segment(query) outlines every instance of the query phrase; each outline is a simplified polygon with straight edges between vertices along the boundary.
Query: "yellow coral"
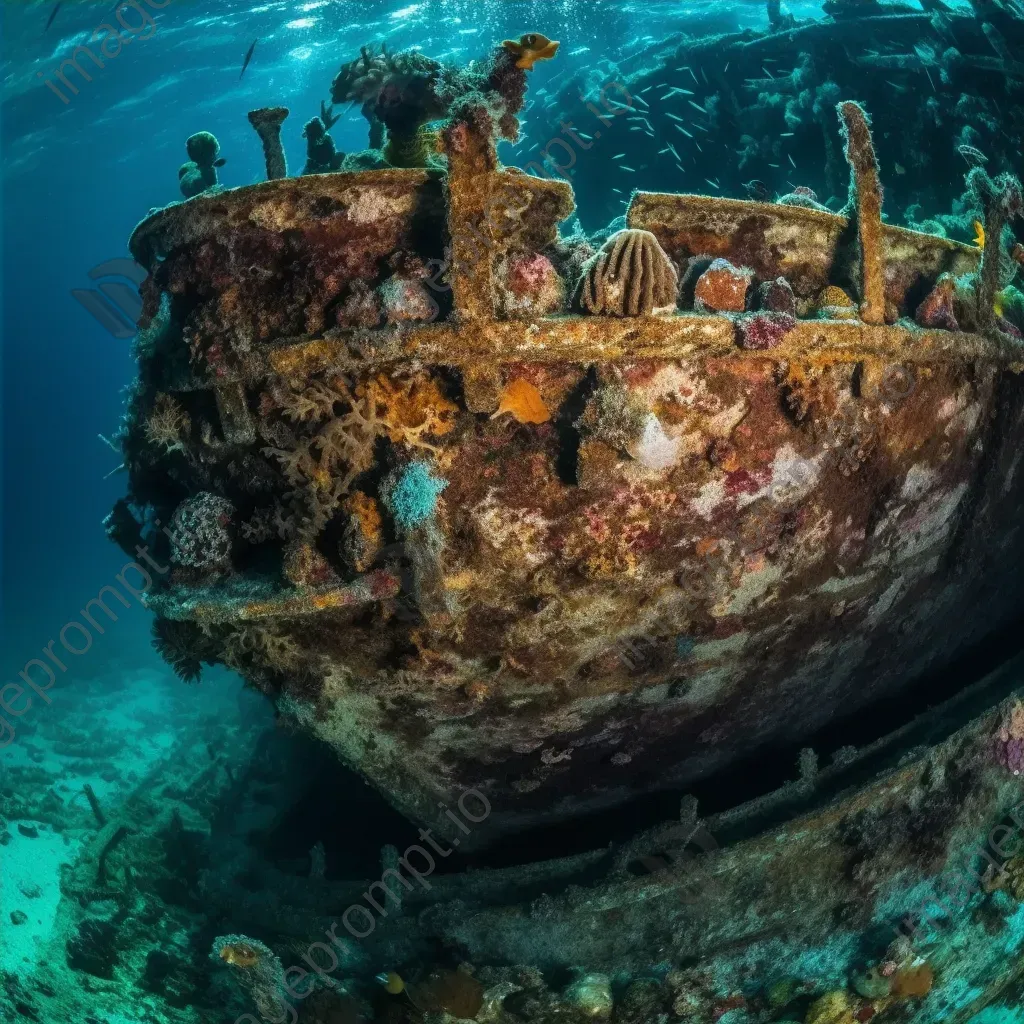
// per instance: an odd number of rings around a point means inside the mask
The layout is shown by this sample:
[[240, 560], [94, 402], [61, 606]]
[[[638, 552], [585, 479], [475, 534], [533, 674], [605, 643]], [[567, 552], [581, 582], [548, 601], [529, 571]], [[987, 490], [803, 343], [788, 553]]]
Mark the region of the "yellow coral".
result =
[[234, 966], [245, 968], [251, 968], [259, 962], [259, 952], [248, 944], [239, 942], [226, 945], [220, 950], [220, 957], [226, 962]]
[[853, 299], [840, 287], [833, 285], [828, 285], [822, 290], [817, 299], [817, 308], [820, 309], [827, 307], [856, 307]]
[[362, 534], [371, 542], [379, 542], [381, 538], [382, 526], [382, 518], [376, 500], [357, 490], [346, 503], [346, 509], [358, 520]]
[[845, 992], [837, 990], [826, 994], [814, 1002], [810, 1007], [805, 1019], [805, 1024], [856, 1024], [849, 997]]
[[980, 221], [976, 220], [973, 223], [973, 228], [975, 232], [974, 244], [979, 248], [984, 248], [985, 244], [985, 230], [983, 225]]
[[1011, 858], [1005, 865], [1004, 872], [1000, 877], [1004, 881], [997, 887], [1006, 889], [1017, 901], [1024, 902], [1024, 854]]
[[934, 972], [930, 965], [925, 962], [899, 970], [893, 979], [892, 988], [892, 994], [897, 1000], [918, 999], [926, 997], [934, 986], [935, 977]]

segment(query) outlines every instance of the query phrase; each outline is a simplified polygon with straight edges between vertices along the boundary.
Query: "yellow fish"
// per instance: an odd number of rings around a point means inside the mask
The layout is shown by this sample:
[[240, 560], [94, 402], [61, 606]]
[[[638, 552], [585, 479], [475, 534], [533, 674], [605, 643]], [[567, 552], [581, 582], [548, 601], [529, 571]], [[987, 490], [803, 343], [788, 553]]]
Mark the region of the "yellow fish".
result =
[[504, 41], [502, 45], [508, 51], [517, 57], [516, 67], [525, 70], [531, 70], [538, 61], [549, 60], [554, 57], [560, 45], [559, 41], [552, 41], [540, 34], [532, 33], [522, 36], [518, 42], [509, 40]]
[[975, 234], [974, 244], [980, 248], [984, 248], [985, 244], [985, 234], [984, 227], [980, 221], [975, 220], [973, 223]]
[[403, 993], [406, 988], [404, 980], [400, 975], [393, 971], [389, 971], [377, 975], [375, 980], [384, 987], [387, 992], [392, 995], [399, 995]]

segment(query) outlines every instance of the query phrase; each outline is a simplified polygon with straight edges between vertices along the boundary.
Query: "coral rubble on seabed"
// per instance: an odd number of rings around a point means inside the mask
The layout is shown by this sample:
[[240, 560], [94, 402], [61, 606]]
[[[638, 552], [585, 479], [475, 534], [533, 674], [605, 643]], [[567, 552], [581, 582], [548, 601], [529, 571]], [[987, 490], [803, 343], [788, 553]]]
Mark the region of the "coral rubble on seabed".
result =
[[73, 686], [52, 689], [53, 705], [33, 707], [21, 722], [16, 742], [3, 751], [0, 773], [0, 1015], [5, 1020], [76, 1023], [102, 1019], [123, 1024], [197, 1024], [213, 975], [205, 961], [211, 939], [200, 893], [200, 872], [207, 866], [211, 834], [219, 817], [240, 799], [240, 784], [250, 792], [242, 801], [252, 809], [251, 787], [259, 785], [257, 740], [281, 771], [282, 744], [261, 702], [226, 679], [199, 704], [185, 696], [177, 682], [151, 670], [114, 665], [96, 678], [77, 676]]
[[[295, 1019], [304, 1024], [386, 1020], [422, 1024], [470, 1019], [495, 1024], [548, 1024], [602, 1019], [617, 1024], [685, 1024], [878, 1021], [950, 1024], [995, 1020], [999, 999], [1011, 1008], [1024, 980], [1024, 890], [1014, 888], [1014, 861], [1024, 853], [1024, 806], [1018, 781], [993, 754], [991, 742], [1018, 705], [1012, 699], [964, 729], [949, 731], [974, 699], [984, 703], [1019, 680], [1020, 658], [964, 696], [920, 719], [919, 729], [949, 737], [915, 758], [904, 755], [907, 738], [896, 735], [817, 772], [812, 791], [798, 784], [706, 821], [711, 833], [737, 841], [708, 844], [696, 859], [679, 846], [695, 833], [692, 812], [612, 853], [603, 848], [562, 860], [431, 878], [431, 888], [389, 881], [400, 900], [357, 942], [338, 923], [347, 906], [370, 906], [371, 882], [327, 880], [309, 865], [268, 860], [265, 839], [311, 766], [257, 715], [238, 731], [215, 705], [198, 725], [162, 707], [118, 706], [131, 695], [86, 690], [81, 709], [121, 727], [120, 715], [141, 723], [136, 744], [105, 752], [96, 739], [41, 720], [3, 794], [5, 812], [33, 804], [35, 819], [8, 821], [5, 837], [4, 917], [25, 908], [37, 947], [6, 946], [0, 1003], [30, 1020], [85, 1021], [98, 1005], [113, 1021], [195, 1023], [212, 1013]], [[24, 847], [60, 844], [67, 864], [55, 902], [53, 875], [29, 879]], [[100, 827], [85, 799], [74, 799], [84, 778], [93, 778], [108, 824]], [[104, 762], [130, 757], [146, 769], [104, 785]], [[381, 867], [400, 866], [397, 851], [383, 849]], [[654, 850], [663, 851], [658, 867], [636, 870]], [[167, 728], [163, 735], [147, 735], [150, 718]], [[110, 848], [127, 821], [130, 832]]]

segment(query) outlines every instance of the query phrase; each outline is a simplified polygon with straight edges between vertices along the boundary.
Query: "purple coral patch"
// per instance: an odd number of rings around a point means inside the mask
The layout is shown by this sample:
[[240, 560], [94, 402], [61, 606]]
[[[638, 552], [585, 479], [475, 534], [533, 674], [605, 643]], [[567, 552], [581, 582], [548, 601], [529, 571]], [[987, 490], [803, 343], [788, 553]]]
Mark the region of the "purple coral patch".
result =
[[774, 349], [780, 344], [785, 335], [796, 328], [798, 322], [794, 316], [786, 313], [765, 312], [744, 318], [738, 322], [738, 344], [745, 349], [759, 351]]
[[1006, 714], [994, 737], [995, 752], [997, 761], [1018, 777], [1024, 773], [1024, 704], [1018, 699]]

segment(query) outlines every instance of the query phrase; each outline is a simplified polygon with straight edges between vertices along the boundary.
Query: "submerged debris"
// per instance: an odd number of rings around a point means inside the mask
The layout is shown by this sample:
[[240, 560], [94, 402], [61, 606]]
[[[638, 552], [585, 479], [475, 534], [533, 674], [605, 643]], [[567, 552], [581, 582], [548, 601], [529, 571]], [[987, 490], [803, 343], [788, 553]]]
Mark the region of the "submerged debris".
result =
[[283, 107], [271, 107], [252, 111], [247, 115], [250, 123], [261, 139], [266, 165], [267, 181], [287, 177], [287, 163], [281, 137], [281, 128], [289, 113], [288, 109]]
[[215, 136], [207, 132], [200, 132], [190, 137], [186, 144], [189, 160], [178, 171], [180, 191], [185, 198], [191, 198], [218, 185], [217, 169], [225, 165], [226, 161], [219, 157], [220, 148], [219, 143]]

